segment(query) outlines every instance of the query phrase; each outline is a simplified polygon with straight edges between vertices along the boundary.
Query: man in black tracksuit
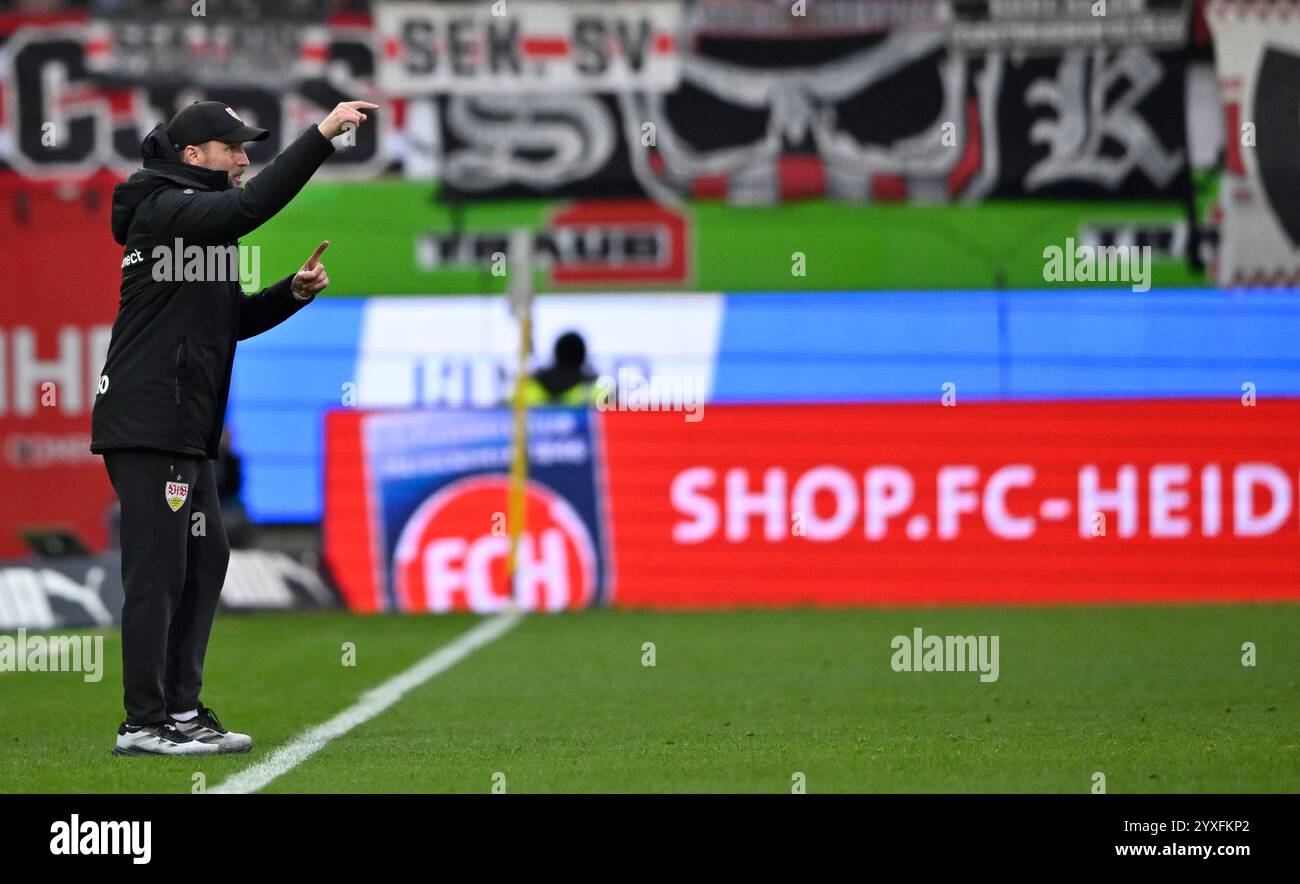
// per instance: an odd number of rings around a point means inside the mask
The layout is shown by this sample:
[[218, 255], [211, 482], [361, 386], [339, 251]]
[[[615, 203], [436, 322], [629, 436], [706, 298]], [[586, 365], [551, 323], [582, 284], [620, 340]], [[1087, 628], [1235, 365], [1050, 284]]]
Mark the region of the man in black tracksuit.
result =
[[248, 751], [252, 738], [228, 731], [199, 700], [205, 652], [230, 554], [220, 511], [212, 461], [218, 453], [237, 341], [268, 331], [311, 301], [329, 282], [319, 259], [324, 242], [300, 270], [253, 295], [243, 295], [239, 282], [238, 239], [269, 220], [295, 196], [334, 149], [330, 140], [365, 121], [368, 102], [342, 102], [320, 124], [305, 131], [243, 188], [241, 179], [249, 164], [242, 143], [267, 138], [267, 131], [247, 126], [224, 102], [196, 102], [150, 132], [142, 145], [143, 168], [114, 189], [111, 220], [114, 239], [125, 247], [119, 308], [93, 409], [91, 452], [102, 454], [119, 501], [124, 602], [122, 624], [125, 721], [119, 728], [114, 754], [201, 754]]

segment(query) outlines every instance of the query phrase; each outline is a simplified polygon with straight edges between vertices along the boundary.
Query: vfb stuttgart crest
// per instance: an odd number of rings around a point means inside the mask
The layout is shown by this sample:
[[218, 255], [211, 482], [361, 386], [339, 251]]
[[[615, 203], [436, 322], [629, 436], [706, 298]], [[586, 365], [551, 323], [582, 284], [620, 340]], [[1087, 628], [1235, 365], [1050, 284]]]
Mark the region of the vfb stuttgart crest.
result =
[[[170, 508], [174, 511], [178, 511], [184, 504], [188, 497], [190, 487], [188, 483], [184, 483], [179, 481], [168, 481], [165, 485], [165, 499]], [[178, 474], [177, 479], [181, 478]]]

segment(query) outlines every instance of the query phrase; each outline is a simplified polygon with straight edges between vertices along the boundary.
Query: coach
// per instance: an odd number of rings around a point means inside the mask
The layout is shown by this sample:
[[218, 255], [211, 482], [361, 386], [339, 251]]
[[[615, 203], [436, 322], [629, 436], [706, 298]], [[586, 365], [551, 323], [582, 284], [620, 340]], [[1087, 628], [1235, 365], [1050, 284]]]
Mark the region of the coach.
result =
[[234, 266], [239, 238], [268, 221], [294, 197], [334, 149], [330, 140], [360, 125], [377, 105], [362, 101], [341, 102], [320, 124], [309, 128], [243, 187], [241, 181], [250, 164], [242, 144], [267, 138], [268, 131], [246, 125], [230, 107], [214, 100], [192, 103], [149, 133], [142, 145], [143, 168], [114, 188], [111, 219], [113, 237], [124, 247], [119, 307], [92, 413], [92, 452], [101, 454], [119, 501], [124, 600], [122, 627], [125, 720], [118, 729], [114, 755], [180, 755], [249, 751], [252, 738], [226, 729], [200, 698], [205, 653], [229, 558], [229, 547], [219, 508], [213, 467], [223, 427], [236, 343], [273, 328], [311, 301], [330, 281], [319, 261], [325, 242], [297, 272], [252, 295], [243, 295]]

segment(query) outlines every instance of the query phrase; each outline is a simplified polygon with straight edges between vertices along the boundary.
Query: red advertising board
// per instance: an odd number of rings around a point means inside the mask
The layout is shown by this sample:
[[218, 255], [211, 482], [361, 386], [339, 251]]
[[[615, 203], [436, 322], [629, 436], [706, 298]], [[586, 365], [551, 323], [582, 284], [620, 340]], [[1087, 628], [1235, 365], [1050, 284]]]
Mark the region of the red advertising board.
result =
[[710, 406], [698, 425], [664, 413], [612, 414], [606, 424], [618, 580], [613, 598], [619, 606], [848, 605], [1099, 603], [1300, 599], [1300, 517], [1295, 500], [1300, 461], [1300, 401], [1271, 401], [1248, 407], [1228, 400], [818, 406]]
[[[697, 423], [676, 412], [610, 412], [598, 421], [613, 568], [607, 602], [620, 607], [684, 608], [790, 606], [1109, 603], [1300, 600], [1300, 401], [1164, 400], [930, 404], [709, 406]], [[327, 537], [328, 556], [355, 560], [368, 532], [337, 526]], [[331, 499], [354, 498], [361, 489], [338, 458], [327, 480], [327, 525]], [[372, 563], [383, 556], [372, 549], [361, 558]]]
[[6, 290], [0, 307], [0, 559], [25, 553], [18, 533], [29, 526], [71, 528], [93, 547], [103, 547], [106, 536], [106, 508], [115, 498], [100, 457], [89, 452], [91, 411], [119, 297], [121, 250], [109, 234], [109, 206], [113, 180], [104, 174], [78, 184], [38, 184], [0, 173], [0, 190], [5, 216], [0, 222], [0, 267], [4, 267]]

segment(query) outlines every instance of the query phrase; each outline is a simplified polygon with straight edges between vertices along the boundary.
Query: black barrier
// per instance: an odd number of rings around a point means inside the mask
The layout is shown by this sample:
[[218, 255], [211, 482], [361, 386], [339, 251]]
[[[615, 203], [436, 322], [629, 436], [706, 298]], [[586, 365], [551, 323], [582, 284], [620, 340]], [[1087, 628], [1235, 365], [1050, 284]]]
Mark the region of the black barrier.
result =
[[[0, 562], [0, 631], [74, 629], [112, 626], [119, 622], [123, 599], [120, 558], [116, 552], [90, 557], [23, 560]], [[317, 569], [282, 552], [258, 550], [233, 550], [221, 598], [222, 607], [232, 610], [296, 610], [339, 606], [337, 593]]]

